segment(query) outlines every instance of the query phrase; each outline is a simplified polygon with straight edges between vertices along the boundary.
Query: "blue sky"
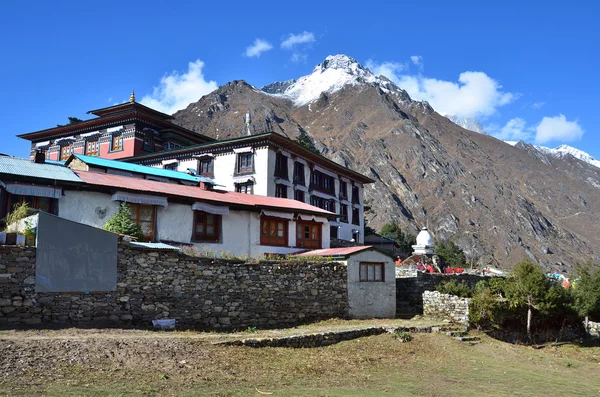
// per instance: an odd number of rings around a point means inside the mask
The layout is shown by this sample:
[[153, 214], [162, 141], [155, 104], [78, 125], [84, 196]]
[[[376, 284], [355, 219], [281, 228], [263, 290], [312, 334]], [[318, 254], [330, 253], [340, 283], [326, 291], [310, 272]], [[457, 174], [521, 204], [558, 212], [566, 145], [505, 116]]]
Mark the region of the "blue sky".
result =
[[353, 57], [376, 72], [392, 78], [416, 98], [429, 100], [437, 111], [478, 118], [490, 133], [508, 140], [520, 139], [552, 147], [565, 142], [600, 159], [600, 112], [596, 109], [600, 80], [596, 77], [600, 66], [600, 29], [596, 28], [600, 7], [589, 1], [505, 1], [492, 5], [482, 1], [370, 2], [303, 1], [293, 5], [288, 2], [261, 2], [123, 1], [83, 2], [57, 1], [6, 2], [0, 6], [0, 71], [2, 91], [0, 98], [0, 152], [26, 157], [29, 143], [13, 136], [65, 123], [68, 115], [87, 119], [86, 111], [125, 101], [134, 87], [138, 100], [167, 112], [195, 100], [218, 85], [240, 78], [256, 86], [309, 74], [327, 55], [342, 53]]

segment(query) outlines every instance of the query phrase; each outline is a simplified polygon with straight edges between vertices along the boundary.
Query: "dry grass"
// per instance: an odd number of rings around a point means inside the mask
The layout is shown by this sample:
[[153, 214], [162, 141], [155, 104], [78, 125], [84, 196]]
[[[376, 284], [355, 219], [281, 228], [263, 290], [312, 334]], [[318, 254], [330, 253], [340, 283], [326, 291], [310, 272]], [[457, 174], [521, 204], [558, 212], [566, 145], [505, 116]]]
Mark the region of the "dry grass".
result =
[[[262, 396], [258, 391], [271, 392], [276, 396], [474, 396], [500, 395], [589, 396], [600, 395], [600, 347], [584, 348], [571, 345], [539, 350], [499, 342], [484, 336], [481, 344], [472, 347], [440, 334], [415, 334], [412, 342], [400, 343], [387, 334], [342, 343], [318, 349], [253, 348], [216, 346], [198, 339], [165, 339], [161, 337], [125, 340], [96, 338], [76, 341], [50, 339], [17, 341], [13, 339], [0, 341], [3, 354], [0, 360], [3, 378], [0, 388], [0, 395], [103, 396], [175, 395], [180, 396]], [[319, 326], [337, 326], [336, 321]]]

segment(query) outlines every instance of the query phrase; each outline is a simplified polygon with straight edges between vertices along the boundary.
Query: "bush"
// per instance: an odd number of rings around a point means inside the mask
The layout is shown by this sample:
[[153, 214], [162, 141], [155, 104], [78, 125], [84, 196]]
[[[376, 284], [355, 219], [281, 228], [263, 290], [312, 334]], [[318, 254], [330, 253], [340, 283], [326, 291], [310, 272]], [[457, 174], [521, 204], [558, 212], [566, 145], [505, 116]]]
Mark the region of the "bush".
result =
[[13, 205], [12, 209], [6, 216], [4, 220], [6, 226], [4, 231], [8, 233], [19, 233], [19, 221], [29, 216], [34, 214], [34, 212], [29, 206], [28, 202], [21, 202]]
[[437, 243], [435, 250], [436, 255], [438, 255], [442, 260], [444, 266], [457, 267], [465, 267], [466, 263], [465, 255], [463, 250], [452, 241], [442, 241]]
[[447, 280], [441, 283], [436, 287], [436, 291], [440, 292], [440, 293], [458, 296], [462, 298], [469, 298], [473, 296], [473, 289], [463, 280], [458, 284], [455, 278], [450, 280]]
[[413, 339], [409, 332], [403, 331], [395, 331], [392, 335], [394, 339], [398, 340], [401, 342], [408, 342], [412, 340]]
[[131, 218], [131, 212], [129, 207], [124, 201], [120, 206], [118, 212], [109, 219], [102, 229], [112, 232], [126, 235], [137, 238], [139, 240], [143, 240], [144, 238], [142, 230], [140, 225], [134, 222]]
[[499, 297], [491, 288], [485, 286], [482, 288], [477, 288], [478, 290], [473, 296], [469, 310], [469, 320], [470, 324], [480, 330], [487, 330], [499, 328], [501, 324], [502, 312], [504, 308]]

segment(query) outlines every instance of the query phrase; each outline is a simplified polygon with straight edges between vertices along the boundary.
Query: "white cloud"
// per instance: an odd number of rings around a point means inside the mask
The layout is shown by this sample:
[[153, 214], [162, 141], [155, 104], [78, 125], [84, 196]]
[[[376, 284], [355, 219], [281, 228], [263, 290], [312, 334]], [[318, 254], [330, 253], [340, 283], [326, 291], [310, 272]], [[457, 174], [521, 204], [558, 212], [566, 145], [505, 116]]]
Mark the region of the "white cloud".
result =
[[532, 107], [535, 109], [540, 109], [547, 103], [545, 102], [535, 102], [537, 103], [533, 103]]
[[518, 95], [500, 90], [503, 86], [483, 72], [467, 71], [460, 74], [457, 82], [440, 80], [419, 75], [400, 74], [405, 68], [400, 68], [400, 64], [392, 62], [385, 62], [379, 65], [371, 61], [366, 63], [374, 73], [386, 76], [408, 92], [413, 99], [428, 101], [436, 111], [444, 115], [454, 115], [460, 117], [484, 118], [496, 113], [500, 107], [510, 103], [516, 99]]
[[281, 43], [281, 48], [288, 50], [293, 49], [296, 45], [301, 44], [307, 44], [315, 42], [315, 38], [313, 33], [305, 31], [299, 34], [290, 34], [287, 39], [283, 40]]
[[191, 103], [197, 101], [200, 97], [213, 91], [218, 87], [216, 81], [206, 81], [202, 72], [204, 64], [201, 60], [197, 60], [188, 64], [188, 71], [181, 74], [175, 71], [162, 77], [158, 87], [154, 87], [152, 95], [147, 95], [142, 98], [141, 102], [145, 105], [165, 113], [170, 114], [187, 106]]
[[569, 142], [581, 139], [584, 133], [584, 131], [577, 121], [568, 121], [562, 113], [557, 116], [551, 117], [544, 117], [541, 122], [537, 125], [536, 130], [535, 141], [538, 143], [545, 143], [551, 141]]
[[296, 52], [294, 52], [290, 58], [292, 62], [297, 63], [306, 63], [306, 62], [308, 58], [308, 54], [304, 53]]
[[262, 53], [270, 50], [274, 47], [267, 41], [263, 39], [257, 38], [252, 45], [247, 47], [245, 52], [245, 56], [250, 57], [259, 57]]
[[410, 57], [411, 61], [414, 65], [421, 65], [422, 61], [422, 56], [417, 56], [415, 55]]
[[487, 126], [486, 130], [490, 131], [492, 135], [499, 139], [506, 141], [517, 141], [522, 140], [526, 141], [532, 138], [535, 131], [533, 127], [528, 127], [526, 121], [522, 118], [517, 117], [510, 120], [506, 123], [503, 127], [499, 128], [496, 126]]

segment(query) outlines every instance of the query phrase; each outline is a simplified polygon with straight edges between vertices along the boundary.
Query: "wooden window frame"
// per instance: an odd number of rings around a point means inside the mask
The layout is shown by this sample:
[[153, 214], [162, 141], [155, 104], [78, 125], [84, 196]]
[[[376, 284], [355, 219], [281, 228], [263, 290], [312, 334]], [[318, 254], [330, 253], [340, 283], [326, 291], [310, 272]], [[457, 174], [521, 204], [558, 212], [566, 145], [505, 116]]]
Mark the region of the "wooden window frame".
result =
[[[194, 213], [192, 236], [192, 242], [221, 243], [222, 216], [217, 214], [212, 214], [202, 211], [193, 211]], [[199, 218], [204, 217], [202, 224], [204, 227], [205, 232], [200, 234], [197, 231], [197, 227], [200, 223]], [[212, 225], [214, 229], [214, 233], [211, 235], [207, 234], [206, 231], [209, 225]], [[208, 222], [208, 221], [211, 216], [214, 219], [212, 224]]]
[[[110, 150], [112, 152], [118, 151], [122, 151], [123, 149], [123, 134], [121, 133], [116, 133], [111, 135]], [[116, 145], [114, 144], [117, 143]]]
[[[142, 223], [150, 223], [151, 229], [151, 235], [144, 235], [144, 238], [154, 242], [156, 231], [156, 206], [152, 205], [144, 204], [131, 203], [127, 203], [130, 209], [132, 215], [132, 219], [141, 226]], [[152, 212], [151, 221], [140, 220], [140, 212], [143, 207], [148, 207], [152, 208]]]
[[[19, 204], [25, 202], [29, 203], [29, 208], [36, 209], [50, 213], [56, 215], [57, 203], [57, 199], [48, 197], [43, 197], [22, 195], [9, 193], [7, 192], [6, 206], [6, 210], [4, 215], [11, 211], [11, 202], [14, 196], [18, 198], [12, 203], [12, 205]], [[49, 200], [48, 202], [47, 210], [40, 205], [40, 201], [45, 199]]]
[[[385, 263], [379, 262], [359, 262], [359, 282], [385, 282]], [[377, 279], [376, 274], [376, 268], [380, 268], [380, 279]], [[368, 272], [370, 268], [373, 268], [372, 272]]]
[[297, 161], [295, 162], [294, 163], [294, 169], [293, 182], [296, 184], [303, 185], [301, 186], [306, 186], [305, 179], [305, 175], [304, 166], [306, 166], [302, 163]]
[[[65, 145], [60, 145], [60, 160], [62, 161], [66, 160], [70, 157], [73, 152], [73, 144], [63, 144]], [[68, 149], [68, 153], [65, 153], [65, 149]]]
[[254, 157], [252, 152], [245, 152], [243, 153], [238, 153], [237, 158], [236, 171], [237, 175], [250, 174], [254, 173]]
[[143, 150], [149, 152], [154, 152], [156, 149], [156, 144], [155, 140], [154, 133], [150, 131], [148, 131], [144, 133], [143, 144]]
[[288, 198], [287, 196], [288, 186], [284, 184], [276, 184], [275, 195], [275, 197], [282, 198]]
[[348, 183], [344, 181], [340, 180], [340, 199], [347, 200], [348, 200]]
[[360, 209], [355, 207], [352, 207], [352, 224], [356, 225], [360, 225]]
[[85, 154], [89, 156], [98, 156], [100, 147], [98, 139], [94, 139], [90, 140], [86, 140], [85, 143]]
[[242, 183], [235, 183], [235, 192], [245, 194], [253, 194], [253, 189], [254, 183], [252, 182], [246, 182]]
[[172, 170], [177, 171], [178, 167], [178, 162], [172, 162], [174, 163], [170, 163], [163, 165], [163, 169], [170, 170]]
[[[260, 223], [260, 244], [266, 246], [270, 246], [289, 247], [289, 235], [288, 231], [289, 225], [289, 221], [281, 218], [269, 217], [262, 216]], [[275, 236], [275, 237], [267, 235], [262, 232], [266, 229], [268, 231], [273, 230], [271, 225], [275, 225], [275, 230], [278, 231], [279, 229], [279, 225], [282, 225], [283, 233], [283, 237]]]
[[[296, 247], [301, 248], [322, 249], [322, 224], [317, 222], [303, 221], [296, 221]], [[304, 235], [307, 230], [301, 230], [301, 228], [309, 227], [309, 234], [312, 235], [313, 230], [311, 229], [316, 228], [317, 239], [300, 237], [300, 235]]]
[[277, 154], [276, 152], [276, 158], [274, 176], [282, 179], [289, 180], [288, 171], [288, 162], [289, 158], [279, 151]]
[[[214, 178], [214, 158], [210, 157], [206, 157], [198, 160], [198, 174], [205, 177]], [[206, 170], [205, 168], [206, 165]]]
[[341, 222], [348, 223], [349, 223], [348, 212], [348, 205], [340, 203], [340, 212], [339, 214], [341, 218]]
[[355, 204], [360, 204], [359, 189], [359, 187], [355, 185], [352, 185], [352, 203]]
[[335, 179], [334, 177], [324, 173], [316, 170], [312, 170], [311, 175], [311, 182], [310, 189], [319, 191], [330, 195], [335, 196]]
[[[296, 189], [298, 190], [294, 190], [294, 198], [296, 201], [305, 202], [305, 192], [302, 190]], [[302, 199], [300, 201], [299, 196], [300, 195]]]

